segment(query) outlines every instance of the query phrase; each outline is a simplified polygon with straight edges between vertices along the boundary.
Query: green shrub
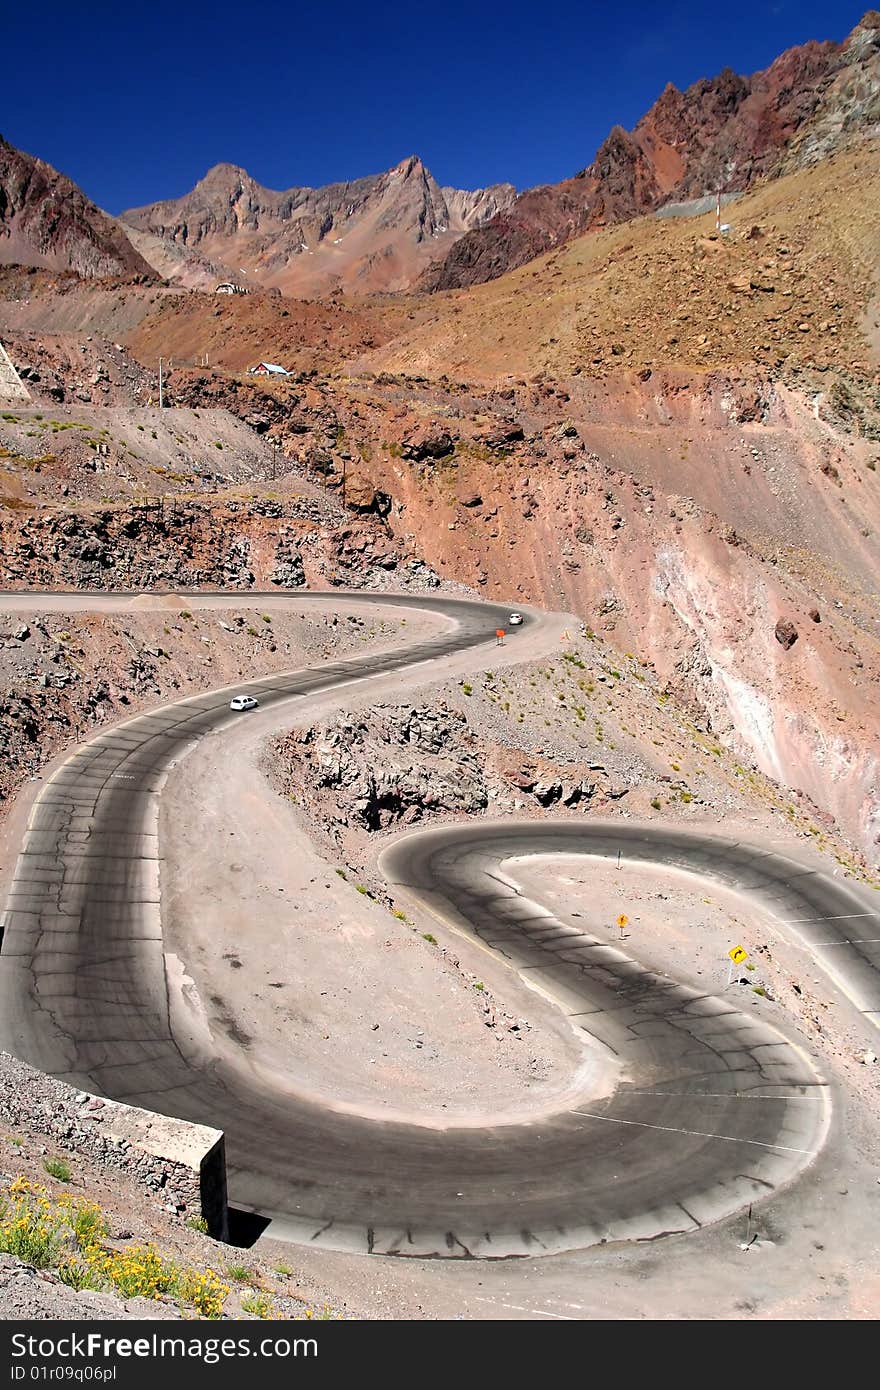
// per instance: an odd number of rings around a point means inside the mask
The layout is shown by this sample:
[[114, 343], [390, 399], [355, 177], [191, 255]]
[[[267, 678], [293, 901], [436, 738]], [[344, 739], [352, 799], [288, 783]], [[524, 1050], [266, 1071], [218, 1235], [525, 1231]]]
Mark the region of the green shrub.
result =
[[103, 1278], [91, 1266], [76, 1257], [71, 1256], [60, 1265], [57, 1272], [59, 1277], [64, 1284], [78, 1292], [86, 1289], [100, 1291], [104, 1286]]
[[242, 1310], [260, 1319], [271, 1319], [274, 1315], [274, 1309], [271, 1299], [265, 1294], [259, 1293], [246, 1296], [241, 1299]]

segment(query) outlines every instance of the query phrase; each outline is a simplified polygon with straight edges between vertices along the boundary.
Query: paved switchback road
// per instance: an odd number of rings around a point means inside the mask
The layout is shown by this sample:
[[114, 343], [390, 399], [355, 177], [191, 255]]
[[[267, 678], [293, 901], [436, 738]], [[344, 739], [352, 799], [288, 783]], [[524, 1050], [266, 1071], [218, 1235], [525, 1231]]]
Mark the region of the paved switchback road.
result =
[[[683, 867], [757, 897], [807, 943], [836, 942], [832, 971], [861, 1009], [877, 1011], [876, 959], [865, 952], [864, 902], [845, 885], [759, 848], [667, 830], [588, 822], [472, 824], [404, 837], [385, 850], [383, 869], [400, 890], [504, 955], [619, 1061], [621, 1078], [613, 1094], [529, 1123], [440, 1129], [343, 1114], [254, 1082], [217, 1058], [206, 1064], [187, 1055], [172, 1032], [165, 978], [159, 898], [158, 800], [167, 771], [203, 736], [231, 722], [227, 691], [186, 699], [98, 734], [63, 763], [35, 801], [6, 907], [0, 977], [0, 1044], [55, 1075], [105, 1095], [222, 1128], [226, 1132], [231, 1201], [272, 1218], [274, 1234], [345, 1249], [388, 1254], [503, 1257], [697, 1229], [790, 1182], [820, 1149], [829, 1122], [828, 1089], [807, 1056], [773, 1029], [721, 1000], [644, 969], [618, 949], [564, 925], [519, 892], [507, 860], [522, 854], [611, 854]], [[396, 669], [412, 685], [408, 666], [490, 642], [508, 610], [474, 601], [333, 594], [337, 607], [358, 599], [430, 610], [456, 621], [452, 631], [419, 645], [241, 685], [280, 710], [291, 699]], [[37, 600], [42, 611], [63, 600], [47, 594]], [[522, 632], [524, 660], [530, 656], [528, 621]]]

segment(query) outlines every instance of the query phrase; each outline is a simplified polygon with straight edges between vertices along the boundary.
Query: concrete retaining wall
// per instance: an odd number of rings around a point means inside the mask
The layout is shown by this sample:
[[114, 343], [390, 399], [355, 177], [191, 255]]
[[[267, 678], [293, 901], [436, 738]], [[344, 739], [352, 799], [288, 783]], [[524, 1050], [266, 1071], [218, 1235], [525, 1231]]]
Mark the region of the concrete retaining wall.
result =
[[13, 1130], [26, 1130], [43, 1136], [56, 1150], [82, 1154], [108, 1168], [129, 1173], [150, 1195], [183, 1218], [203, 1217], [212, 1236], [222, 1241], [228, 1239], [228, 1214], [224, 1134], [220, 1131], [88, 1094], [40, 1072], [6, 1052], [0, 1052], [0, 1121]]

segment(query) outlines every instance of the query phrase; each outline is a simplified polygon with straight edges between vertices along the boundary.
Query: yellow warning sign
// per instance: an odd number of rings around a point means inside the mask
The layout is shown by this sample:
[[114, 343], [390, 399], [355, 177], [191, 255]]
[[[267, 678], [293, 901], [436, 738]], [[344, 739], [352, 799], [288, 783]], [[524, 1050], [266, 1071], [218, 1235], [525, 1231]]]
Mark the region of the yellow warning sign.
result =
[[740, 964], [748, 958], [748, 953], [741, 945], [737, 945], [727, 953], [734, 964]]
[[628, 924], [629, 918], [624, 914], [620, 914], [617, 919], [617, 924], [622, 930]]

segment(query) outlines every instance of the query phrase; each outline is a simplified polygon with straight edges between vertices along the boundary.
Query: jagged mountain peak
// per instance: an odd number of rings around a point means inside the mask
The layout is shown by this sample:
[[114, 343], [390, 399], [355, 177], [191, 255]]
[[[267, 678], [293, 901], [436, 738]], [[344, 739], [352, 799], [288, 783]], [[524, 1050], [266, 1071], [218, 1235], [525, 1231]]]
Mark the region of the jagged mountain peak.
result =
[[743, 192], [759, 179], [773, 177], [824, 157], [854, 138], [875, 138], [880, 131], [880, 11], [869, 10], [844, 42], [812, 41], [785, 51], [765, 70], [744, 78], [727, 66], [714, 77], [701, 79], [682, 93], [670, 82], [631, 133], [615, 124], [590, 165], [563, 183], [529, 190], [488, 222], [461, 238], [421, 282], [429, 290], [457, 288], [491, 279], [594, 227], [624, 221], [674, 201], [685, 201], [714, 191]]
[[509, 185], [468, 191], [441, 187], [419, 155], [411, 153], [384, 173], [315, 188], [293, 187], [281, 192], [266, 189], [236, 164], [215, 164], [187, 195], [122, 213], [122, 222], [170, 246], [183, 247], [216, 264], [229, 265], [256, 287], [276, 287], [290, 293], [312, 295], [343, 288], [356, 292], [407, 288], [437, 254], [470, 229], [480, 225], [512, 202], [516, 191]]

